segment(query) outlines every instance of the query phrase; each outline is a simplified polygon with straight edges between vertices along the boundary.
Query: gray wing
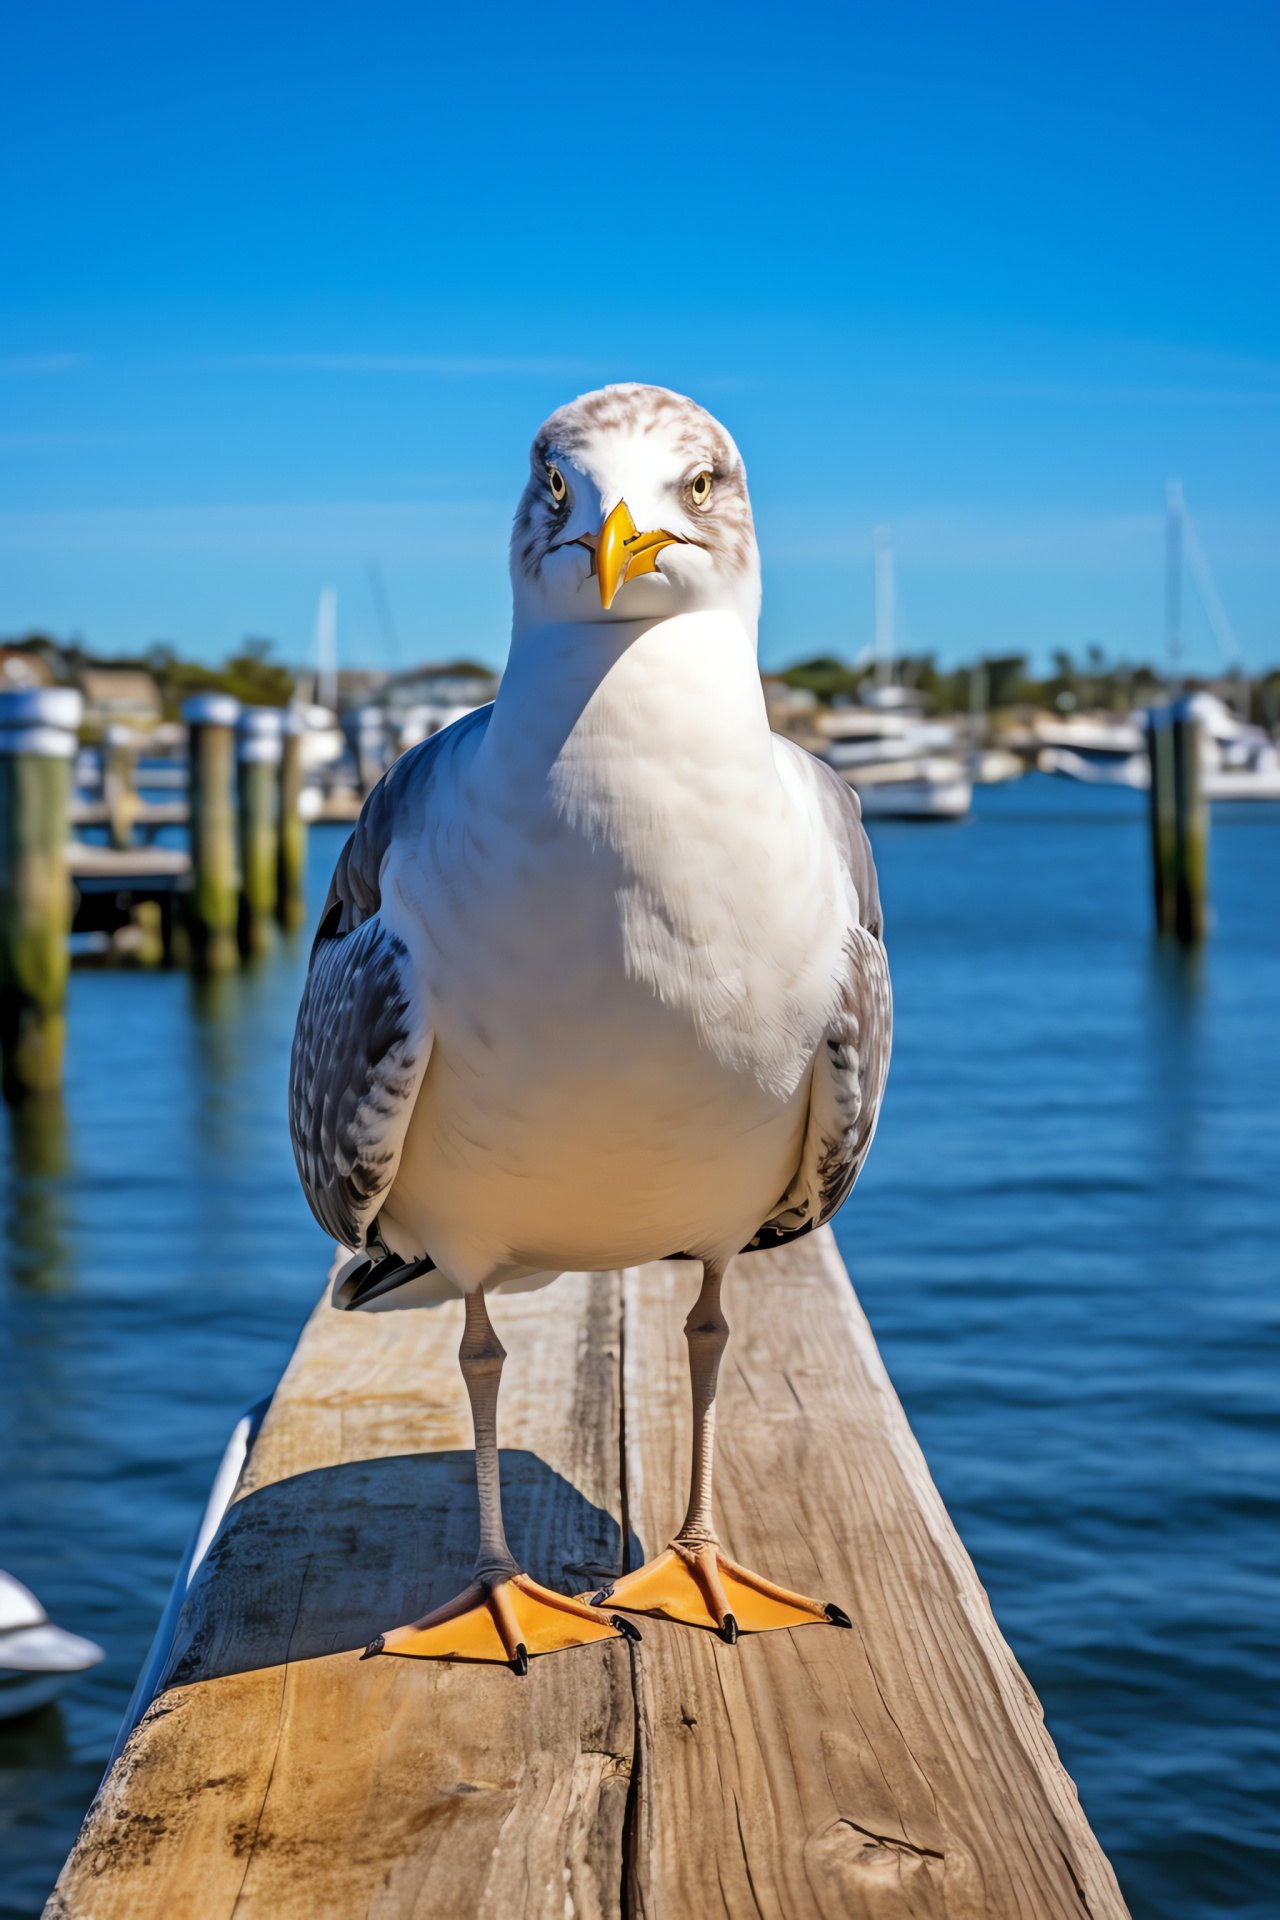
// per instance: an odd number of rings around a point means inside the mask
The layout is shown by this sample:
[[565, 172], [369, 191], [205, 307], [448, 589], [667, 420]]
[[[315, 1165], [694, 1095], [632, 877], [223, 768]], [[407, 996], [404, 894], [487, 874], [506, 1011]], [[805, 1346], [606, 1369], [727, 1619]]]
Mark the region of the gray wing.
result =
[[384, 922], [381, 887], [384, 863], [397, 833], [428, 829], [432, 810], [448, 803], [452, 788], [440, 775], [465, 735], [487, 725], [490, 708], [483, 708], [413, 749], [396, 762], [365, 801], [356, 829], [339, 857], [315, 941], [292, 1048], [289, 1095], [290, 1129], [299, 1173], [310, 1208], [324, 1230], [347, 1247], [361, 1250], [398, 1168], [403, 1141], [430, 1054], [432, 1036], [425, 988], [405, 940]]
[[857, 916], [847, 931], [839, 1005], [825, 1033], [813, 1067], [808, 1123], [800, 1166], [783, 1200], [749, 1243], [750, 1250], [781, 1246], [827, 1222], [848, 1197], [864, 1162], [874, 1134], [888, 1070], [892, 1033], [892, 1000], [876, 872], [856, 793], [824, 763], [809, 759], [815, 795], [857, 899]]

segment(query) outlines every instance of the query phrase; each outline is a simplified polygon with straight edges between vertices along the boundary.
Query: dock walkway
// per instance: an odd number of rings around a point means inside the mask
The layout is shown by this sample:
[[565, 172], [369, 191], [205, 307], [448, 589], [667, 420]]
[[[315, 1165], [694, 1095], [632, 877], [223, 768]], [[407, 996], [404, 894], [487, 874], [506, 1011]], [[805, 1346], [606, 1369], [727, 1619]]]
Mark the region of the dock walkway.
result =
[[[856, 1631], [814, 1626], [723, 1642], [655, 1619], [635, 1649], [617, 1640], [536, 1660], [523, 1681], [504, 1668], [358, 1657], [370, 1636], [450, 1596], [468, 1579], [477, 1531], [469, 1417], [456, 1359], [462, 1303], [412, 1313], [339, 1314], [321, 1299], [273, 1399], [214, 1544], [192, 1579], [156, 1695], [105, 1783], [46, 1910], [46, 1920], [710, 1920], [1122, 1920], [1126, 1906], [911, 1433], [827, 1229], [778, 1252], [739, 1260], [725, 1284], [731, 1340], [722, 1374], [718, 1529], [731, 1556], [850, 1612]], [[492, 1317], [509, 1354], [499, 1415], [511, 1547], [538, 1580], [575, 1592], [658, 1549], [678, 1523], [686, 1492], [690, 1409], [682, 1322], [696, 1290], [696, 1267], [674, 1262], [608, 1275], [564, 1275], [551, 1290], [494, 1299]]]

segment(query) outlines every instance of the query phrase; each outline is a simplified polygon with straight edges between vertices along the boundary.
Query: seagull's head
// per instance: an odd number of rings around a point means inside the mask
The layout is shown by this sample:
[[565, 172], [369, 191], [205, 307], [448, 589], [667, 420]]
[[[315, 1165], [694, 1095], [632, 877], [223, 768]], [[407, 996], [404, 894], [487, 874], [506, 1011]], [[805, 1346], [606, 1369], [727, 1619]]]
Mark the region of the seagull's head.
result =
[[760, 605], [759, 561], [743, 461], [729, 433], [697, 403], [664, 388], [622, 383], [585, 395], [551, 414], [532, 445], [529, 477], [513, 523], [511, 563], [516, 632], [549, 623], [645, 620], [710, 609], [734, 612], [754, 640]]

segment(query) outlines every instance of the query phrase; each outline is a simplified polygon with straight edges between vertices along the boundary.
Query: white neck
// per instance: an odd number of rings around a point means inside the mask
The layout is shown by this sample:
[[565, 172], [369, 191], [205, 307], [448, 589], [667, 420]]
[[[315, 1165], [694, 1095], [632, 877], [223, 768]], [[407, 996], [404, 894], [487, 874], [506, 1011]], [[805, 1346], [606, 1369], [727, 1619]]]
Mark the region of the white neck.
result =
[[615, 871], [607, 886], [621, 914], [627, 973], [648, 983], [663, 1002], [690, 1009], [702, 1039], [724, 1063], [748, 1070], [778, 1094], [788, 1095], [806, 1069], [830, 1008], [842, 933], [829, 841], [777, 764], [752, 642], [732, 613], [688, 613], [658, 622], [546, 628], [527, 635], [507, 672], [484, 747], [501, 811], [522, 814], [526, 831], [554, 832], [553, 819], [580, 849], [607, 850]]
[[735, 615], [725, 612], [697, 612], [660, 619], [557, 624], [529, 629], [516, 634], [488, 733], [489, 750], [512, 772], [518, 766], [526, 781], [534, 770], [530, 756], [541, 760], [549, 773], [571, 738], [611, 736], [618, 749], [683, 754], [696, 737], [699, 760], [738, 759], [744, 752], [761, 763], [769, 753], [769, 731], [753, 641]]

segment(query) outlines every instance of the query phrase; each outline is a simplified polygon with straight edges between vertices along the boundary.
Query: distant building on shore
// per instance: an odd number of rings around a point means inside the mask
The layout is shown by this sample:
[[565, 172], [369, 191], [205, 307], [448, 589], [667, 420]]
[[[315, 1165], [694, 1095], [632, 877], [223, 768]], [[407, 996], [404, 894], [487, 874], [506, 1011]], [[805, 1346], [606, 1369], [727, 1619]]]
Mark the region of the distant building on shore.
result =
[[91, 726], [118, 724], [151, 726], [159, 722], [163, 716], [163, 699], [159, 685], [152, 674], [142, 669], [85, 667], [76, 676], [85, 701], [84, 722]]

